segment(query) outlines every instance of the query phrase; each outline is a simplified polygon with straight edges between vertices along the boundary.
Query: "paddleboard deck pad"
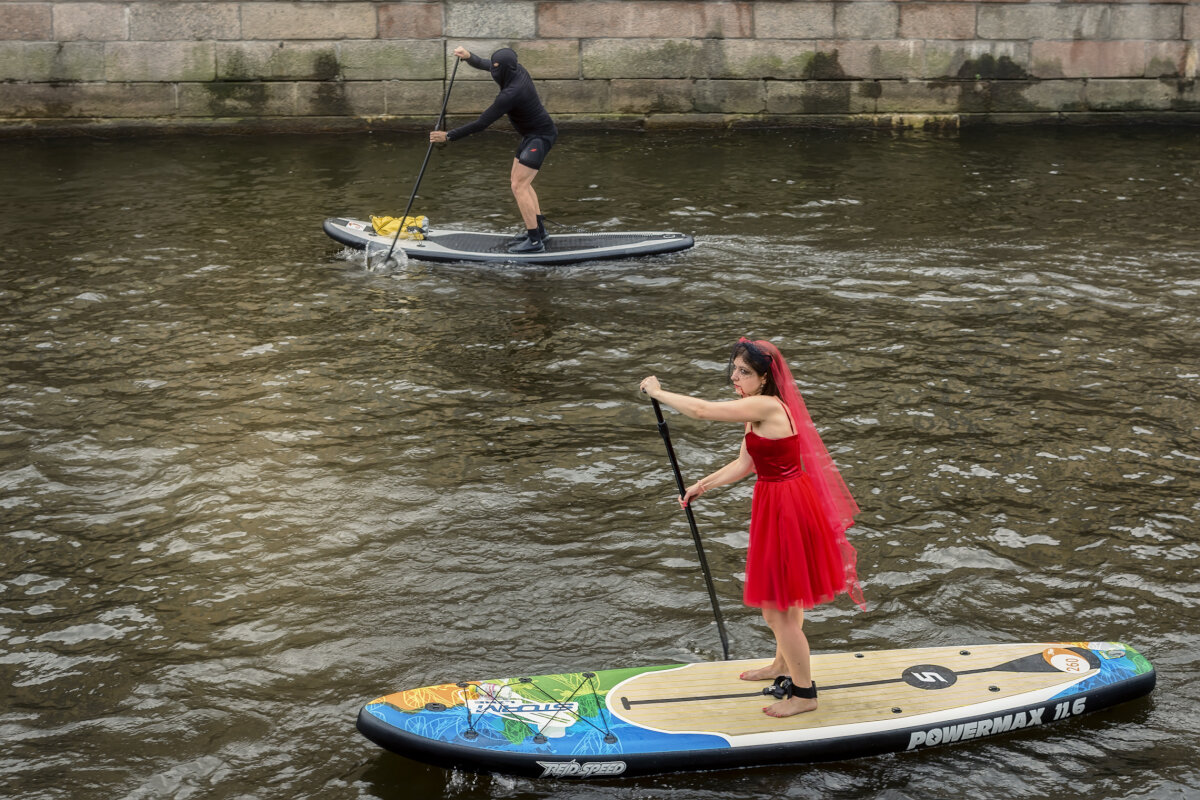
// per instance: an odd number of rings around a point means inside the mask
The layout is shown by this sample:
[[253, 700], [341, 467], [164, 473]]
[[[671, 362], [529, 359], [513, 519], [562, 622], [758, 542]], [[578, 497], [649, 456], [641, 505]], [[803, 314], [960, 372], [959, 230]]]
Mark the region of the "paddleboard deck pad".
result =
[[827, 761], [913, 750], [1034, 728], [1102, 709], [1150, 693], [1157, 679], [1152, 665], [1132, 648], [1117, 642], [1063, 642], [888, 650], [813, 655], [812, 666], [819, 693], [817, 710], [786, 718], [767, 717], [761, 709], [775, 699], [761, 693], [772, 681], [746, 682], [737, 677], [745, 670], [768, 665], [769, 661], [722, 661], [451, 683], [392, 693], [367, 703], [358, 714], [357, 729], [376, 744], [403, 756], [444, 767], [534, 777], [589, 778], [626, 777], [666, 772]]
[[[543, 252], [510, 254], [506, 249], [515, 237], [508, 234], [431, 229], [422, 240], [403, 238], [396, 240], [395, 250], [404, 252], [409, 258], [442, 262], [503, 262], [554, 265], [601, 259], [616, 259], [661, 254], [688, 249], [694, 245], [693, 236], [677, 232], [647, 231], [621, 232], [584, 232], [548, 236]], [[371, 223], [355, 219], [327, 218], [322, 226], [327, 234], [336, 241], [353, 248], [367, 250], [369, 258], [389, 253], [394, 235], [377, 235]]]

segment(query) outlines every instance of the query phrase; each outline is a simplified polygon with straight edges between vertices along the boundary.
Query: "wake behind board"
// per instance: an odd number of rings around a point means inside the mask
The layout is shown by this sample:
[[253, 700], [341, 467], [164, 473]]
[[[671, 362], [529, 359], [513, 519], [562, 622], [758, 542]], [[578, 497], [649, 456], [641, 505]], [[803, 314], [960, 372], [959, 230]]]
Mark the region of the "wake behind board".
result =
[[775, 699], [760, 693], [770, 682], [743, 682], [737, 675], [770, 661], [724, 661], [451, 683], [388, 694], [365, 705], [358, 714], [357, 729], [371, 741], [395, 753], [439, 766], [534, 777], [624, 777], [678, 771], [826, 761], [912, 750], [1042, 726], [1149, 694], [1157, 679], [1152, 665], [1132, 648], [1116, 642], [1062, 642], [870, 651], [813, 655], [812, 666], [819, 693], [817, 711], [780, 719], [765, 716], [760, 709]]
[[[409, 258], [442, 262], [503, 262], [554, 265], [601, 259], [615, 259], [660, 254], [688, 249], [694, 245], [694, 238], [684, 233], [655, 231], [573, 233], [548, 236], [544, 252], [511, 254], [506, 250], [513, 237], [509, 234], [445, 230], [430, 230], [422, 240], [403, 238], [396, 241], [395, 249], [404, 252]], [[324, 231], [333, 239], [352, 248], [368, 250], [368, 256], [383, 255], [392, 247], [393, 235], [378, 235], [371, 223], [356, 219], [328, 218], [323, 223]]]

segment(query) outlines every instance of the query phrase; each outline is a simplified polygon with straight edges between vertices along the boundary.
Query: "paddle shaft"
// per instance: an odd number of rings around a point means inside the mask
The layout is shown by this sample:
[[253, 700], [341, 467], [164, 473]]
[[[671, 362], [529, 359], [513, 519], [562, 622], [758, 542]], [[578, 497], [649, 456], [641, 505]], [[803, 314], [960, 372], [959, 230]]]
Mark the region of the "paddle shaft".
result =
[[[404, 229], [405, 223], [414, 201], [420, 184], [426, 169], [435, 143], [430, 141], [422, 164], [414, 185], [407, 205], [400, 219], [400, 224], [384, 259], [385, 264], [392, 254], [400, 236]], [[460, 60], [455, 56], [455, 61], [438, 118], [434, 130], [439, 130], [443, 126], [448, 101]]]
[[[730, 660], [728, 641], [713, 582], [692, 509], [690, 504], [684, 507], [696, 548], [710, 598], [723, 650], [724, 660]], [[658, 429], [663, 439], [673, 470], [680, 498], [686, 491], [670, 438], [669, 430], [657, 399], [651, 398], [657, 419]]]

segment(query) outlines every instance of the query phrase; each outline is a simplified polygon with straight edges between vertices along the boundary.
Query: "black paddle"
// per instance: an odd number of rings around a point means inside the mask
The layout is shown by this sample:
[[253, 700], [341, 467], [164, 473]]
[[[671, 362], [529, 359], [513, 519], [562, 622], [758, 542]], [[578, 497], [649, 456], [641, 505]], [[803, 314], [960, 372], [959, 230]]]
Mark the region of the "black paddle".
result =
[[[710, 598], [723, 650], [725, 660], [730, 660], [728, 641], [713, 583], [701, 540], [690, 504], [684, 507], [696, 548]], [[658, 424], [658, 429], [663, 439], [673, 470], [680, 498], [684, 495], [686, 490], [672, 445], [667, 424], [663, 416], [659, 402], [651, 397]]]
[[[386, 265], [392, 254], [406, 222], [431, 155], [434, 143], [430, 141], [421, 167], [405, 210], [400, 219], [400, 225], [385, 257], [384, 264]], [[460, 60], [456, 56], [452, 72], [443, 101], [438, 119], [433, 130], [439, 130], [443, 126], [448, 101]]]

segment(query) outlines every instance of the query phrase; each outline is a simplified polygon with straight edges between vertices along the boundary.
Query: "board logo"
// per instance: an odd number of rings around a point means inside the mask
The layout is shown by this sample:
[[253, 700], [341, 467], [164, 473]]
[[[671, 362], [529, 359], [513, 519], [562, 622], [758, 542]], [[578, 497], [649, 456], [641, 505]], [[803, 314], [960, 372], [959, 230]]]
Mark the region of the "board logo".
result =
[[562, 712], [577, 714], [580, 704], [573, 702], [552, 702], [546, 703], [524, 702], [505, 702], [493, 699], [476, 699], [468, 702], [470, 711], [474, 714], [485, 714], [490, 713], [513, 718], [530, 715], [551, 714]]
[[1086, 713], [1086, 696], [1045, 706], [1027, 709], [988, 719], [980, 719], [968, 722], [928, 728], [911, 732], [907, 750], [912, 750], [922, 746], [926, 747], [983, 737], [1043, 724], [1045, 712], [1051, 710], [1053, 722]]
[[1061, 672], [1071, 674], [1081, 674], [1090, 671], [1091, 666], [1086, 659], [1074, 651], [1067, 649], [1050, 647], [1043, 650], [1043, 658], [1053, 667]]
[[1090, 650], [1097, 653], [1106, 659], [1115, 660], [1120, 659], [1126, 656], [1126, 649], [1124, 644], [1117, 642], [1089, 642], [1084, 645]]
[[536, 761], [544, 770], [540, 777], [581, 777], [612, 776], [624, 774], [626, 767], [626, 762], [620, 761], [580, 762], [573, 760], [569, 762], [554, 762]]
[[921, 689], [934, 690], [947, 688], [954, 685], [957, 680], [957, 674], [952, 670], [939, 665], [925, 664], [910, 667], [904, 670], [901, 677], [908, 685]]

